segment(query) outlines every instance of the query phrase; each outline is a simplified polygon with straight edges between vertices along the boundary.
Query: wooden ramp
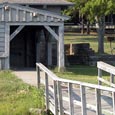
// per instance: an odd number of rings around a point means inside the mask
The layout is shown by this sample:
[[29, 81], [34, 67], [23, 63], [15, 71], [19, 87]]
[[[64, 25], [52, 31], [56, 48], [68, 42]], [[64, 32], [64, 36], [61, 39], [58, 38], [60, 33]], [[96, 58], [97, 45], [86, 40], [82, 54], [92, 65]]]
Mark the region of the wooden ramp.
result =
[[63, 79], [58, 77], [44, 66], [43, 65], [39, 63], [39, 65], [37, 62], [37, 74], [38, 88], [40, 87], [40, 83], [44, 84], [45, 88], [45, 95], [46, 109], [51, 111], [54, 115], [65, 115], [63, 114], [72, 115], [115, 115], [115, 89], [111, 87], [107, 87], [100, 85], [91, 84], [77, 81]]

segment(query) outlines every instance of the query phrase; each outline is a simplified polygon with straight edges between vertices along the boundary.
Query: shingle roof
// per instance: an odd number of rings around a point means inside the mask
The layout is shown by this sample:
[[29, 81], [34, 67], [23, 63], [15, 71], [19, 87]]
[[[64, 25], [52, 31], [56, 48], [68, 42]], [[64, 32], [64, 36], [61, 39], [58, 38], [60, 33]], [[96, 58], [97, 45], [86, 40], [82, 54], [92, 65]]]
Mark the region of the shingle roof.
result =
[[43, 4], [48, 5], [72, 5], [72, 3], [67, 1], [68, 0], [0, 0], [0, 3], [7, 2], [12, 3], [25, 4], [36, 4], [45, 5]]

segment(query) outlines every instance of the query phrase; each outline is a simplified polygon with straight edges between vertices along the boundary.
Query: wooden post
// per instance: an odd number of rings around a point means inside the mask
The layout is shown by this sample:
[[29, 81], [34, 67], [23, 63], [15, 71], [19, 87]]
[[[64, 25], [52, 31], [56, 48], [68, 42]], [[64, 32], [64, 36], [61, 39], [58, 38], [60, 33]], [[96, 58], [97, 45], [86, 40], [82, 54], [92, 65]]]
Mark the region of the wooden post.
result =
[[40, 42], [37, 42], [36, 45], [36, 62], [40, 62]]
[[59, 71], [64, 71], [65, 67], [64, 54], [64, 25], [63, 24], [59, 26], [59, 32], [58, 30], [59, 34], [58, 45], [58, 63]]
[[82, 115], [87, 115], [86, 100], [85, 87], [85, 86], [80, 85], [81, 98], [81, 107]]
[[36, 67], [37, 75], [37, 85], [39, 89], [40, 87], [40, 69], [37, 65]]
[[72, 89], [72, 84], [70, 83], [68, 83], [68, 91], [69, 103], [69, 109], [70, 115], [74, 115], [74, 107], [73, 102]]
[[47, 51], [48, 54], [48, 66], [51, 66], [52, 64], [52, 44], [50, 40], [48, 43], [48, 50], [47, 48], [48, 52]]
[[[41, 37], [39, 31], [37, 31], [36, 34], [36, 62], [40, 62], [40, 42], [41, 38], [39, 37]], [[41, 31], [40, 30], [40, 32], [41, 32]]]
[[110, 74], [110, 83], [114, 83], [114, 75], [112, 74]]
[[113, 115], [115, 115], [115, 92], [112, 92], [112, 96], [113, 104]]
[[9, 69], [10, 67], [10, 26], [6, 24], [5, 25], [5, 51], [7, 55], [8, 56], [4, 58], [4, 69]]
[[59, 80], [57, 83], [58, 94], [59, 106], [59, 113], [60, 115], [64, 115], [63, 106], [62, 93], [61, 82]]
[[5, 13], [4, 8], [4, 6], [2, 9], [2, 21], [4, 21], [5, 15], [4, 11]]
[[101, 109], [101, 93], [100, 89], [95, 89], [96, 95], [95, 93], [96, 103], [96, 115], [101, 115], [102, 114]]
[[10, 61], [9, 56], [5, 58], [4, 59], [4, 69], [6, 70], [10, 69]]
[[[100, 77], [101, 79], [102, 75], [102, 70], [98, 68], [98, 77]], [[98, 84], [101, 85], [102, 85], [102, 83], [99, 79], [98, 81]]]
[[56, 83], [58, 82], [54, 81], [52, 82], [54, 82], [53, 87], [54, 85], [53, 89], [54, 87], [54, 115], [58, 115], [58, 105], [57, 92], [57, 84]]
[[73, 53], [73, 49], [72, 46], [73, 46], [71, 42], [70, 47], [70, 55], [74, 54]]
[[46, 107], [47, 112], [49, 109], [49, 95], [48, 82], [48, 76], [46, 72], [45, 75], [45, 95]]

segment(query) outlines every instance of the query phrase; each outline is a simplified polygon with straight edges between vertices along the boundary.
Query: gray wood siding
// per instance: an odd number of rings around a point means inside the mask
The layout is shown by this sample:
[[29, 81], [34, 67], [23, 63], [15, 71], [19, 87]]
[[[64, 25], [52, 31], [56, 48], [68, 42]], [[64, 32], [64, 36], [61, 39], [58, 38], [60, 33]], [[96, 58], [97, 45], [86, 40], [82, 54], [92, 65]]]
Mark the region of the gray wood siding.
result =
[[5, 52], [5, 28], [4, 24], [0, 23], [0, 54]]
[[[47, 10], [42, 10], [29, 7], [25, 6], [18, 5], [8, 4], [2, 4], [4, 5], [0, 5], [0, 21], [11, 22], [63, 22], [63, 21], [68, 19], [68, 17], [60, 15], [60, 9], [56, 7], [57, 8], [48, 8], [48, 10], [46, 9]], [[53, 13], [54, 12], [56, 13]]]

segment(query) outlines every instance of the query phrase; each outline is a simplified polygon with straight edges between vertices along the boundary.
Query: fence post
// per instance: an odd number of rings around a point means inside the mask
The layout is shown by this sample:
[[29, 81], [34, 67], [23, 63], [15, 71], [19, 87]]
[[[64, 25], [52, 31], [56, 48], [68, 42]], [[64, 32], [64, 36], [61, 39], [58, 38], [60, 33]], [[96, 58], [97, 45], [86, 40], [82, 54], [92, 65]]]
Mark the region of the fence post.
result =
[[45, 75], [45, 95], [46, 107], [47, 112], [49, 109], [49, 94], [48, 81], [48, 76], [46, 72]]
[[36, 65], [37, 77], [37, 85], [39, 89], [40, 87], [40, 68]]
[[87, 111], [86, 108], [87, 110], [86, 105], [86, 99], [85, 86], [80, 85], [81, 98], [81, 107], [82, 115], [87, 115]]
[[54, 80], [53, 83], [54, 88], [53, 86], [54, 89], [54, 115], [58, 115], [58, 105], [57, 92], [57, 81]]
[[69, 105], [70, 115], [74, 115], [74, 107], [73, 103], [72, 90], [72, 84], [70, 83], [68, 83], [68, 93], [69, 101]]
[[61, 82], [59, 80], [57, 83], [58, 94], [59, 104], [59, 113], [60, 115], [64, 115], [63, 106], [62, 93]]
[[113, 104], [113, 115], [115, 115], [115, 92], [112, 92], [112, 96]]
[[[102, 70], [98, 68], [98, 77], [101, 78], [102, 76]], [[98, 81], [98, 85], [102, 85], [102, 83], [99, 79]]]
[[110, 83], [114, 83], [114, 75], [110, 73]]
[[95, 88], [97, 89], [95, 89], [96, 95], [95, 93], [96, 98], [95, 96], [96, 100], [96, 115], [101, 115], [102, 111], [101, 113], [101, 93], [100, 89]]

